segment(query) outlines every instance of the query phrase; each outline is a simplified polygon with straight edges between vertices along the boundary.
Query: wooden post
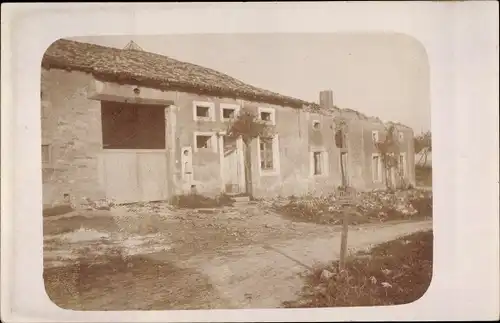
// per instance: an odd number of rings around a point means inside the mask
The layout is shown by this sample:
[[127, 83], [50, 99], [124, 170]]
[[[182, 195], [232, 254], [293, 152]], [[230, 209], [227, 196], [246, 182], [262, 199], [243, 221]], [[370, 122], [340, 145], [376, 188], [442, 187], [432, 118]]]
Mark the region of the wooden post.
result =
[[339, 264], [339, 269], [343, 270], [345, 267], [347, 252], [348, 240], [348, 234], [351, 211], [352, 203], [353, 205], [354, 192], [350, 191], [345, 185], [341, 191], [341, 201], [343, 207], [347, 207], [343, 214], [343, 223], [341, 235], [340, 257]]
[[344, 212], [343, 220], [343, 224], [341, 236], [340, 258], [340, 262], [339, 264], [340, 270], [343, 270], [345, 266], [345, 262], [346, 258], [347, 250], [348, 232], [349, 212]]

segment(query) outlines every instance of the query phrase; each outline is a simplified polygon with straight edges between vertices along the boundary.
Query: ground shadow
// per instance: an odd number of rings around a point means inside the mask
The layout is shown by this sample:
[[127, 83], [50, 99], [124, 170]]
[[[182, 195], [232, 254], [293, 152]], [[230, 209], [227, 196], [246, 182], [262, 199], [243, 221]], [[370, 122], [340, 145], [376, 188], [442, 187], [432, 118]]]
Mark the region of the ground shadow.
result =
[[177, 263], [158, 261], [146, 256], [123, 257], [117, 249], [115, 252], [111, 251], [100, 259], [87, 260], [83, 254], [73, 265], [45, 269], [43, 275], [46, 291], [50, 299], [58, 306], [65, 309], [78, 310], [156, 310], [205, 308], [211, 304], [205, 300], [217, 298], [213, 295], [214, 290], [208, 278], [195, 270], [181, 267]]

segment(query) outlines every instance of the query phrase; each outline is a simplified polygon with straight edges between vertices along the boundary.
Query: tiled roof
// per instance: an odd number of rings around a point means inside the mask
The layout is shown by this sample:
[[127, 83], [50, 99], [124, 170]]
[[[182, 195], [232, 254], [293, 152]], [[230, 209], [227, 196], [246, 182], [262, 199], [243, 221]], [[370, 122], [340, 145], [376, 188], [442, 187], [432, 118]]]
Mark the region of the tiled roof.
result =
[[52, 44], [45, 53], [41, 65], [46, 68], [57, 68], [69, 70], [76, 70], [90, 73], [100, 80], [117, 82], [123, 84], [141, 85], [164, 90], [176, 90], [208, 95], [243, 99], [251, 101], [295, 107], [300, 108], [311, 103], [252, 86], [215, 70], [189, 63], [176, 60], [169, 57], [144, 51], [113, 48], [70, 40], [60, 39]]
[[114, 48], [64, 39], [60, 39], [52, 44], [45, 53], [41, 63], [44, 68], [55, 68], [69, 70], [76, 70], [93, 74], [96, 79], [126, 84], [145, 86], [162, 90], [175, 90], [204, 95], [242, 99], [250, 101], [287, 106], [297, 108], [303, 108], [307, 111], [335, 117], [344, 116], [348, 118], [369, 119], [377, 123], [381, 121], [377, 118], [370, 118], [356, 110], [336, 108], [326, 109], [315, 103], [287, 96], [247, 84], [232, 77], [212, 69], [181, 61], [165, 56], [145, 51], [136, 44], [132, 42], [123, 49]]

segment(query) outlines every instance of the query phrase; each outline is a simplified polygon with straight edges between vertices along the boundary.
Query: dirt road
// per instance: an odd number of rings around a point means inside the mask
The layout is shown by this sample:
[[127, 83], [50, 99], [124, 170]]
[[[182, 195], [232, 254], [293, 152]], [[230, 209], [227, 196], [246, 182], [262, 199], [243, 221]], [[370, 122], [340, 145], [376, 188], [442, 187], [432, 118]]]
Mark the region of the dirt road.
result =
[[[295, 299], [303, 286], [302, 276], [310, 269], [317, 264], [325, 263], [337, 259], [339, 255], [340, 239], [340, 232], [310, 238], [285, 240], [271, 245], [264, 244], [244, 247], [234, 253], [238, 255], [214, 258], [193, 257], [183, 265], [192, 268], [196, 268], [209, 277], [219, 295], [223, 295], [226, 304], [231, 308], [273, 308], [280, 307], [283, 301]], [[368, 226], [350, 232], [349, 239], [349, 247], [357, 250], [371, 247], [372, 245], [391, 240], [403, 235], [432, 228], [431, 221], [415, 223], [405, 223], [381, 226]]]
[[[215, 212], [176, 212], [174, 216], [161, 215], [162, 209], [148, 214], [143, 210], [134, 210], [126, 214], [77, 215], [78, 219], [71, 217], [47, 220], [44, 226], [46, 237], [44, 256], [46, 260], [45, 279], [48, 296], [59, 306], [70, 309], [99, 310], [123, 310], [127, 309], [146, 310], [212, 308], [271, 308], [280, 307], [282, 302], [295, 299], [303, 286], [302, 276], [316, 263], [325, 263], [337, 258], [340, 245], [340, 227], [305, 223], [296, 223], [261, 209], [257, 205], [238, 209], [232, 208]], [[432, 228], [431, 221], [358, 226], [352, 228], [349, 234], [349, 247], [358, 250], [411, 233]], [[98, 251], [118, 246], [128, 255], [124, 261], [121, 257], [99, 259]], [[88, 265], [75, 267], [76, 260], [70, 257], [71, 251], [79, 248], [86, 248], [83, 254]], [[77, 232], [84, 238], [75, 238]]]

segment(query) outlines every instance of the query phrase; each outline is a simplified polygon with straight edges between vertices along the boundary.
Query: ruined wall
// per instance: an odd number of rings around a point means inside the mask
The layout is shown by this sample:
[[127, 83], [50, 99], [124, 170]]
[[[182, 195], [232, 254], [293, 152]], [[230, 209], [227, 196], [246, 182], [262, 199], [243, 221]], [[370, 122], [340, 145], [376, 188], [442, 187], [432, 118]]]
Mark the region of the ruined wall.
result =
[[[298, 196], [306, 194], [319, 195], [331, 193], [341, 182], [339, 152], [335, 145], [334, 138], [334, 126], [332, 117], [286, 108], [276, 107], [276, 130], [279, 134], [280, 170], [278, 174], [274, 175], [257, 176], [256, 181], [255, 195], [259, 197], [288, 196], [294, 195]], [[321, 150], [327, 154], [327, 173], [320, 175], [312, 175], [311, 153], [315, 150]], [[257, 160], [253, 161], [255, 175], [259, 173]], [[319, 122], [319, 129], [314, 128], [314, 122]], [[256, 143], [253, 149], [258, 149]]]
[[400, 151], [406, 153], [406, 169], [407, 179], [412, 186], [416, 186], [415, 165], [415, 159], [414, 136], [414, 132], [411, 128], [402, 126], [395, 126], [399, 131], [403, 133], [403, 139], [400, 143]]
[[372, 154], [379, 152], [373, 140], [372, 135], [372, 131], [378, 131], [380, 141], [384, 140], [384, 136], [386, 129], [384, 124], [380, 122], [376, 122], [369, 120], [360, 120], [359, 122], [363, 124], [363, 132], [362, 134], [364, 143], [363, 156], [363, 180], [365, 189], [382, 189], [386, 187], [385, 174], [384, 167], [382, 163], [382, 168], [381, 181], [379, 182], [373, 180]]
[[65, 194], [69, 194], [73, 202], [78, 202], [84, 196], [96, 199], [104, 197], [104, 191], [99, 187], [97, 155], [102, 146], [101, 129], [100, 102], [87, 99], [87, 88], [92, 76], [79, 72], [69, 72], [61, 70], [42, 70], [41, 80], [42, 98], [42, 145], [48, 145], [50, 152], [50, 162], [42, 166], [43, 196], [44, 205], [56, 204], [62, 202]]
[[[360, 120], [359, 122], [363, 123], [363, 132], [364, 146], [363, 153], [364, 157], [363, 170], [363, 175], [364, 187], [367, 189], [382, 189], [386, 187], [385, 167], [382, 166], [383, 169], [382, 182], [373, 182], [373, 168], [371, 162], [372, 154], [379, 152], [372, 140], [372, 131], [378, 131], [380, 141], [384, 140], [387, 127], [385, 124], [371, 120]], [[415, 181], [414, 169], [413, 136], [413, 130], [407, 127], [397, 126], [397, 132], [403, 132], [403, 139], [399, 143], [399, 149], [400, 153], [404, 153], [406, 158], [405, 173], [404, 179], [409, 183], [414, 185]]]

